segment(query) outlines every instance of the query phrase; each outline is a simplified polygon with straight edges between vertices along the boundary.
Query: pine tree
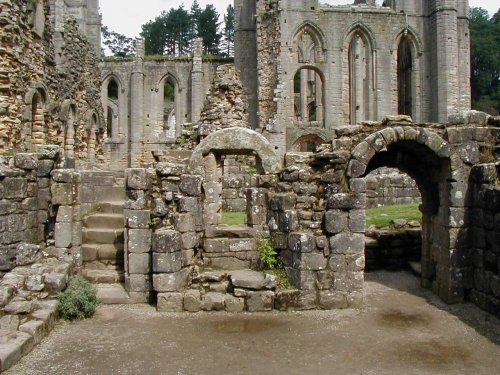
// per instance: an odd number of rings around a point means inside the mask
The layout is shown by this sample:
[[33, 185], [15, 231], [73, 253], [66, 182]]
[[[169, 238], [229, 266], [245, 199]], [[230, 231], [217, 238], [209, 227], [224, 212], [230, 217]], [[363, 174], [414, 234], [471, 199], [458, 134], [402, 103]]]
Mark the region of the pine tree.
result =
[[234, 56], [234, 32], [235, 28], [234, 21], [235, 23], [234, 7], [230, 4], [227, 8], [224, 17], [224, 40], [225, 54], [228, 56]]

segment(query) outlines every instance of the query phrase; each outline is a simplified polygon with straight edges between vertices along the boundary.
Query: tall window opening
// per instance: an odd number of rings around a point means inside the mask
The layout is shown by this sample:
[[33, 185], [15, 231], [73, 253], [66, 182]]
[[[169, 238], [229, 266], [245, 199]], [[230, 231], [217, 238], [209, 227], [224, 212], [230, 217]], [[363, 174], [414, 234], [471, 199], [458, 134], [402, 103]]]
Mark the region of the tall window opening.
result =
[[38, 91], [33, 97], [32, 106], [32, 111], [31, 115], [32, 119], [31, 140], [31, 151], [35, 152], [37, 145], [44, 144], [46, 143], [46, 135], [47, 131], [45, 121], [44, 110], [44, 106], [42, 97]]
[[408, 40], [405, 36], [401, 41], [398, 48], [397, 64], [398, 96], [398, 113], [400, 114], [412, 116], [412, 72], [413, 68], [412, 63], [412, 55], [410, 45]]
[[111, 79], [108, 85], [107, 92], [108, 99], [117, 100], [118, 100], [119, 96], [119, 90], [117, 82], [113, 79]]
[[176, 98], [175, 87], [175, 83], [171, 77], [167, 77], [164, 84], [163, 106], [164, 110], [163, 120], [164, 126], [165, 135], [167, 139], [176, 139], [176, 122], [177, 124], [175, 109]]
[[322, 125], [323, 119], [323, 83], [320, 75], [316, 70], [309, 68], [301, 68], [295, 75], [293, 80], [294, 92], [294, 109], [296, 121], [300, 123], [317, 126]]
[[357, 32], [350, 41], [348, 54], [349, 72], [349, 93], [350, 115], [350, 124], [357, 124], [362, 121], [370, 119], [370, 102], [371, 98], [370, 91], [370, 63], [371, 59], [369, 46], [366, 40]]

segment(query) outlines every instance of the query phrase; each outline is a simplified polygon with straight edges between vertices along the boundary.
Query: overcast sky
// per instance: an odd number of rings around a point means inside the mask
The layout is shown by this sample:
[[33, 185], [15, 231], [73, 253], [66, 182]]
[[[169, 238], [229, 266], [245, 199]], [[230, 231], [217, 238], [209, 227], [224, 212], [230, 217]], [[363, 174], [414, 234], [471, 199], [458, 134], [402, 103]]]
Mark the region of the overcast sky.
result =
[[[135, 0], [100, 0], [100, 9], [103, 19], [103, 24], [107, 26], [112, 30], [130, 37], [138, 37], [141, 30], [141, 25], [154, 18], [160, 14], [162, 10], [167, 10], [171, 8], [176, 8], [183, 3], [188, 10], [191, 6], [193, 0], [143, 0], [139, 1]], [[486, 8], [492, 16], [500, 7], [499, 0], [469, 0], [470, 6]], [[214, 4], [219, 12], [221, 21], [226, 8], [230, 4], [234, 2], [230, 0], [197, 0], [203, 9], [207, 4]], [[346, 4], [353, 3], [353, 0], [324, 0], [320, 3], [337, 4]], [[382, 1], [378, 0], [379, 4]]]

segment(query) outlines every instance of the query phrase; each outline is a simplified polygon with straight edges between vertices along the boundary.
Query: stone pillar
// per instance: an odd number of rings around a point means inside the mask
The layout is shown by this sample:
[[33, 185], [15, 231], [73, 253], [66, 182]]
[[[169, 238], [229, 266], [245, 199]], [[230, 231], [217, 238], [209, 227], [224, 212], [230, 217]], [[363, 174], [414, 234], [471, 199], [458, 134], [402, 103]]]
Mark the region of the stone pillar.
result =
[[73, 169], [56, 169], [51, 172], [52, 181], [51, 186], [52, 204], [56, 209], [56, 221], [54, 231], [55, 246], [59, 253], [67, 253], [72, 257], [73, 265], [77, 270], [81, 268], [82, 264], [81, 248], [82, 242], [82, 225], [80, 209], [80, 190], [81, 176]]
[[256, 0], [234, 0], [235, 16], [235, 67], [241, 71], [241, 79], [248, 104], [249, 122], [253, 129], [257, 128], [258, 124], [258, 87], [257, 64], [257, 40], [255, 19], [256, 11]]
[[[192, 80], [191, 78], [192, 83], [191, 112], [191, 122], [194, 124], [198, 122], [200, 118], [201, 111], [204, 103], [203, 82], [203, 77], [204, 75], [202, 67], [202, 38], [197, 38], [195, 42], [194, 54], [193, 55]], [[178, 131], [176, 134], [180, 134]]]
[[300, 91], [301, 89], [300, 97], [300, 101], [302, 122], [308, 122], [309, 118], [308, 109], [308, 78], [309, 70], [305, 69], [301, 69], [303, 70], [300, 70]]
[[144, 54], [144, 42], [142, 39], [137, 41], [136, 50], [137, 51], [133, 66], [133, 70], [131, 74], [131, 88], [130, 93], [131, 101], [131, 122], [130, 145], [130, 164], [133, 168], [139, 166], [142, 158], [142, 146], [144, 130], [144, 74], [143, 70]]
[[128, 199], [125, 203], [125, 208], [124, 212], [125, 218], [124, 246], [125, 280], [125, 287], [131, 298], [135, 303], [146, 302], [148, 301], [151, 288], [151, 239], [150, 218], [150, 211], [147, 204], [147, 197], [149, 193], [150, 185], [148, 174], [146, 169], [138, 168], [126, 169], [126, 191]]
[[436, 0], [436, 11], [434, 20], [436, 29], [436, 51], [437, 72], [441, 72], [437, 76], [437, 121], [445, 123], [448, 119], [448, 116], [458, 110], [458, 30], [457, 7], [457, 0]]

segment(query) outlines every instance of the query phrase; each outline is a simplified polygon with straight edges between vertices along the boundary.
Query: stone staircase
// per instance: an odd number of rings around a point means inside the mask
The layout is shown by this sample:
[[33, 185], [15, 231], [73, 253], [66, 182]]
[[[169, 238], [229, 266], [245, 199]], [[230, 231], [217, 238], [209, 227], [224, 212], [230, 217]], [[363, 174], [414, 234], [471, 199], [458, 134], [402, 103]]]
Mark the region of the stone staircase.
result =
[[116, 304], [129, 303], [130, 299], [128, 294], [123, 287], [124, 277], [124, 226], [123, 201], [111, 201], [98, 203], [95, 210], [85, 217], [83, 221], [83, 239], [82, 250], [83, 264], [82, 275], [87, 279], [96, 285], [98, 292], [98, 298], [100, 302], [108, 304]]

